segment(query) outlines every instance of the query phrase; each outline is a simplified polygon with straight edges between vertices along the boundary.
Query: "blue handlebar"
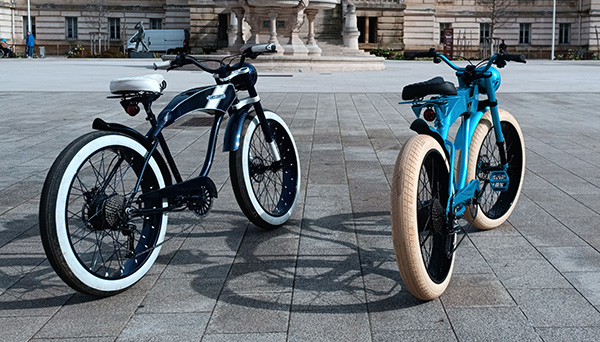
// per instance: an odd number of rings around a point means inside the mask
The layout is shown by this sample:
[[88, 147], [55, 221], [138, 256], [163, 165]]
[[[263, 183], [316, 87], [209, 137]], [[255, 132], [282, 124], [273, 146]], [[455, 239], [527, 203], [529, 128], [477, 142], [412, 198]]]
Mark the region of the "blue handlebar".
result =
[[[495, 54], [490, 57], [487, 63], [484, 67], [476, 68], [474, 71], [478, 73], [486, 73], [495, 62], [500, 68], [505, 66], [507, 61], [513, 61], [522, 63], [526, 63], [525, 57], [524, 55], [508, 54]], [[408, 58], [423, 57], [432, 57], [437, 63], [436, 59], [443, 61], [454, 70], [458, 72], [462, 72], [466, 71], [466, 68], [462, 68], [457, 66], [444, 55], [439, 53], [435, 51], [432, 47], [429, 51], [425, 52], [407, 52], [403, 55]]]

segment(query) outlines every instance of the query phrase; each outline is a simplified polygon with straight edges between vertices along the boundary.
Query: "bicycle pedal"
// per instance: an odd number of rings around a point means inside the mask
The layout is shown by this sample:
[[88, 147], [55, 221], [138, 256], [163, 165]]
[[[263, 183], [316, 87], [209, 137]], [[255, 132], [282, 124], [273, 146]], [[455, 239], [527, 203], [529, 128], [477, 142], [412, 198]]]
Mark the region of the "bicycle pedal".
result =
[[502, 170], [498, 171], [491, 171], [490, 174], [489, 183], [490, 181], [490, 187], [495, 191], [507, 191], [509, 186], [509, 177], [506, 171]]

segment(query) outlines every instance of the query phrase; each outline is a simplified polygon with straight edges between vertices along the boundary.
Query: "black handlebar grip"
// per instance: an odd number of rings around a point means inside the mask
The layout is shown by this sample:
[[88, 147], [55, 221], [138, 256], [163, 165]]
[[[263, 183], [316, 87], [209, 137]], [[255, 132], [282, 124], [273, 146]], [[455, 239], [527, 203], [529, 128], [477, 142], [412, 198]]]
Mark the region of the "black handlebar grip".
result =
[[522, 54], [502, 54], [502, 58], [507, 61], [512, 61], [522, 63], [526, 63], [526, 60], [524, 55]]

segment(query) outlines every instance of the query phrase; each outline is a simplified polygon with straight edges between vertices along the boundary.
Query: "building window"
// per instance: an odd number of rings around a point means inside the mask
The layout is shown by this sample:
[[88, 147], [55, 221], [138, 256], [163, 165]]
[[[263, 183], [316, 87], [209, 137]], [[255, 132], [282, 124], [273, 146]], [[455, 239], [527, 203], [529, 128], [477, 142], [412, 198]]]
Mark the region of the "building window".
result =
[[529, 45], [531, 42], [531, 24], [527, 23], [523, 24], [524, 23], [520, 24], [519, 37], [519, 44], [524, 45]]
[[109, 20], [109, 36], [110, 40], [119, 40], [121, 39], [120, 34], [120, 18], [108, 18]]
[[368, 43], [373, 44], [377, 43], [378, 17], [357, 17], [357, 25], [359, 32], [360, 30], [360, 35], [358, 39], [360, 43]]
[[78, 37], [77, 17], [66, 17], [65, 20], [65, 35], [66, 39], [77, 39]]
[[480, 23], [480, 44], [484, 44], [490, 37], [491, 39], [490, 30], [490, 24], [488, 23]]
[[[28, 18], [29, 17], [25, 16], [23, 18], [23, 37], [26, 38], [27, 38], [28, 25]], [[36, 30], [35, 17], [32, 16], [31, 19], [31, 31], [34, 37], [36, 37]]]
[[162, 29], [162, 19], [160, 18], [150, 18], [150, 29]]
[[451, 28], [451, 23], [440, 23], [440, 39], [439, 43], [442, 44], [444, 43], [444, 30], [447, 29]]
[[569, 23], [561, 23], [559, 26], [559, 44], [570, 44], [571, 28], [571, 24]]
[[370, 17], [369, 20], [369, 33], [368, 42], [371, 43], [377, 43], [377, 35], [378, 27], [377, 23], [378, 21], [378, 17]]

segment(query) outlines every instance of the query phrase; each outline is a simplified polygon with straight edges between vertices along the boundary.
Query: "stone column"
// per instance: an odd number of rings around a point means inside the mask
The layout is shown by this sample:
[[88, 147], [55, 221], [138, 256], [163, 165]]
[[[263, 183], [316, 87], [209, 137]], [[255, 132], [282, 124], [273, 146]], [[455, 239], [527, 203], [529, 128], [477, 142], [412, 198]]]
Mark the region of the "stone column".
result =
[[[230, 45], [229, 49], [232, 54], [236, 54], [239, 53], [242, 47], [245, 43], [243, 37], [243, 31], [244, 9], [242, 8], [232, 8], [231, 10], [235, 17], [237, 21], [237, 29], [235, 41]], [[233, 21], [233, 14], [232, 19]]]
[[312, 55], [321, 56], [322, 50], [317, 44], [315, 39], [314, 26], [314, 21], [318, 11], [317, 9], [306, 9], [305, 12], [308, 22], [308, 39], [306, 45], [309, 51], [308, 54]]
[[356, 6], [352, 3], [348, 2], [347, 9], [345, 15], [345, 19], [344, 28], [342, 33], [344, 46], [355, 50], [359, 50], [358, 39], [360, 35], [357, 25]]
[[282, 47], [279, 43], [277, 36], [277, 20], [279, 12], [279, 8], [269, 8], [268, 13], [270, 21], [270, 34], [269, 43], [274, 44], [275, 44], [277, 50], [277, 54], [283, 54], [283, 50], [284, 51]]
[[304, 42], [300, 39], [299, 35], [299, 31], [304, 22], [304, 13], [308, 0], [303, 0], [305, 1], [300, 1], [300, 3], [297, 7], [293, 8], [293, 12], [290, 16], [288, 22], [290, 26], [290, 38], [287, 45], [284, 46], [284, 54], [287, 55], [296, 55], [294, 56], [308, 55], [309, 51]]
[[245, 21], [249, 24], [250, 28], [250, 36], [246, 42], [246, 43], [242, 48], [242, 50], [254, 45], [261, 44], [259, 35], [260, 33], [260, 18], [254, 13], [251, 7], [245, 10]]

